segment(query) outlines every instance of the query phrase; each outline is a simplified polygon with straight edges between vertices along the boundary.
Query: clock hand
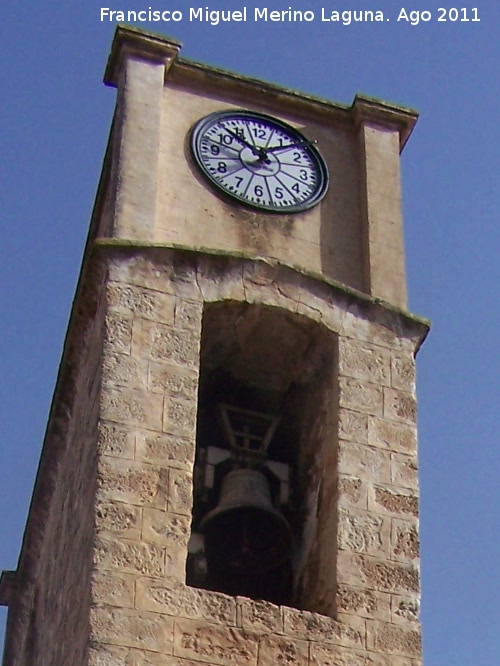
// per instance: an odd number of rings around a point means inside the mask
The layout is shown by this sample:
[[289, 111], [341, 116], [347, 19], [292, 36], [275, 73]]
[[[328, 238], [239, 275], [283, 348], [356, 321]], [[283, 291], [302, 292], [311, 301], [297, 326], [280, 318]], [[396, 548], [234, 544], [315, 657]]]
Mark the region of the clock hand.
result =
[[277, 152], [285, 150], [296, 147], [300, 147], [306, 145], [313, 145], [318, 143], [317, 139], [312, 141], [305, 140], [303, 141], [298, 141], [290, 144], [277, 146], [273, 146], [266, 149], [266, 153], [273, 152]]
[[251, 150], [253, 154], [261, 158], [263, 155], [262, 153], [263, 149], [257, 147], [249, 142], [243, 137], [223, 125], [224, 130], [242, 144]]

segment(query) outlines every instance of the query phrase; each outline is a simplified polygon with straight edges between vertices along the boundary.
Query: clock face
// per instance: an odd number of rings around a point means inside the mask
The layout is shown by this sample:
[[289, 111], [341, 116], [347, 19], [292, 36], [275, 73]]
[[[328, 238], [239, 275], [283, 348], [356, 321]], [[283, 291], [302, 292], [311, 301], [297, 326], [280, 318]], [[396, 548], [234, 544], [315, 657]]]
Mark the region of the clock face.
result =
[[267, 115], [241, 110], [210, 114], [197, 123], [191, 135], [191, 149], [194, 159], [204, 176], [220, 190], [242, 203], [261, 210], [287, 213], [305, 211], [317, 204], [325, 196], [328, 185], [328, 173], [326, 165], [313, 143], [292, 127]]

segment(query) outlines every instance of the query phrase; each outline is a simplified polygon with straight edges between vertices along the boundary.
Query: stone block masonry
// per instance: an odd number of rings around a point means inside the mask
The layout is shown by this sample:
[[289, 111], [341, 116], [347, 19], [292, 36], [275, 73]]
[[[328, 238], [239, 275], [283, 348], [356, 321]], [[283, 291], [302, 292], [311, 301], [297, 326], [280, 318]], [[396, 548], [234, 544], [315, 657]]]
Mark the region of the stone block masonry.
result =
[[[413, 353], [425, 332], [425, 324], [333, 285], [327, 286], [306, 275], [298, 279], [291, 269], [233, 257], [220, 258], [185, 251], [128, 249], [106, 246], [100, 252], [109, 269], [106, 316], [107, 330], [127, 331], [126, 336], [108, 334], [104, 345], [98, 459], [92, 599], [90, 664], [116, 666], [166, 664], [188, 666], [205, 663], [215, 666], [319, 665], [416, 666], [420, 663], [419, 592], [417, 517], [418, 508], [414, 400]], [[246, 294], [254, 305], [277, 307], [318, 321], [338, 337], [338, 444], [338, 495], [337, 536], [337, 571], [330, 571], [337, 584], [335, 612], [330, 616], [190, 587], [185, 584], [185, 568], [190, 525], [197, 402], [197, 382], [203, 308], [206, 302], [243, 300]]]

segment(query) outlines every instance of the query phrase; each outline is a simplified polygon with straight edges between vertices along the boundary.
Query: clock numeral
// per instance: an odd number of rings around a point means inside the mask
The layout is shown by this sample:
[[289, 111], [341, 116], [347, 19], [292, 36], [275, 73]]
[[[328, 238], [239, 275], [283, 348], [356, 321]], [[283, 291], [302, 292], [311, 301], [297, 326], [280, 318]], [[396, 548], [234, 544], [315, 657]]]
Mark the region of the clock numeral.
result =
[[261, 128], [253, 128], [253, 133], [255, 137], [261, 139], [265, 139], [266, 133], [265, 134], [265, 129]]
[[262, 197], [263, 195], [263, 189], [260, 185], [256, 185], [254, 188], [254, 194], [258, 197]]
[[226, 173], [227, 171], [227, 165], [226, 163], [221, 161], [221, 162], [218, 163], [217, 171], [220, 173]]
[[291, 188], [291, 190], [297, 193], [300, 193], [300, 188], [298, 183], [295, 183]]
[[284, 189], [280, 187], [276, 187], [274, 191], [274, 197], [277, 199], [282, 199], [284, 195], [283, 190]]
[[293, 155], [293, 161], [296, 163], [301, 163], [302, 155], [302, 153], [298, 152], [294, 152]]
[[212, 154], [212, 155], [216, 156], [219, 155], [220, 150], [218, 146], [213, 144], [210, 146], [210, 150]]
[[301, 169], [300, 172], [300, 176], [301, 180], [307, 181], [308, 179], [308, 173], [305, 169]]
[[227, 145], [231, 145], [233, 140], [233, 137], [227, 134], [225, 134], [219, 133], [218, 135], [220, 144], [224, 144]]
[[236, 185], [236, 189], [238, 189], [243, 181], [244, 179], [243, 177], [237, 176], [235, 178], [236, 182], [237, 181]]

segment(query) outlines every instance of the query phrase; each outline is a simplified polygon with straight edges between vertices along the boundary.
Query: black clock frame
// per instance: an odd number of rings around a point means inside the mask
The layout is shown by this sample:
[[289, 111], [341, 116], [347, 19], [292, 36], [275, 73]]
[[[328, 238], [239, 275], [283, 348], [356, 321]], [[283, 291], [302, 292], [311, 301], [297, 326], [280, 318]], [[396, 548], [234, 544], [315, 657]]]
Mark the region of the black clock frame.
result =
[[[321, 155], [314, 145], [300, 131], [284, 122], [266, 114], [242, 109], [237, 109], [211, 113], [198, 121], [191, 130], [189, 144], [191, 155], [196, 165], [203, 176], [218, 192], [245, 206], [270, 213], [284, 214], [304, 212], [314, 207], [323, 199], [327, 192], [329, 183], [329, 176], [327, 167]], [[250, 201], [236, 193], [231, 192], [217, 181], [204, 166], [201, 150], [201, 144], [205, 131], [211, 126], [228, 119], [248, 119], [254, 121], [260, 121], [287, 133], [293, 140], [304, 143], [300, 148], [307, 153], [313, 164], [317, 179], [317, 183], [311, 195], [303, 202], [290, 206], [274, 206]]]

